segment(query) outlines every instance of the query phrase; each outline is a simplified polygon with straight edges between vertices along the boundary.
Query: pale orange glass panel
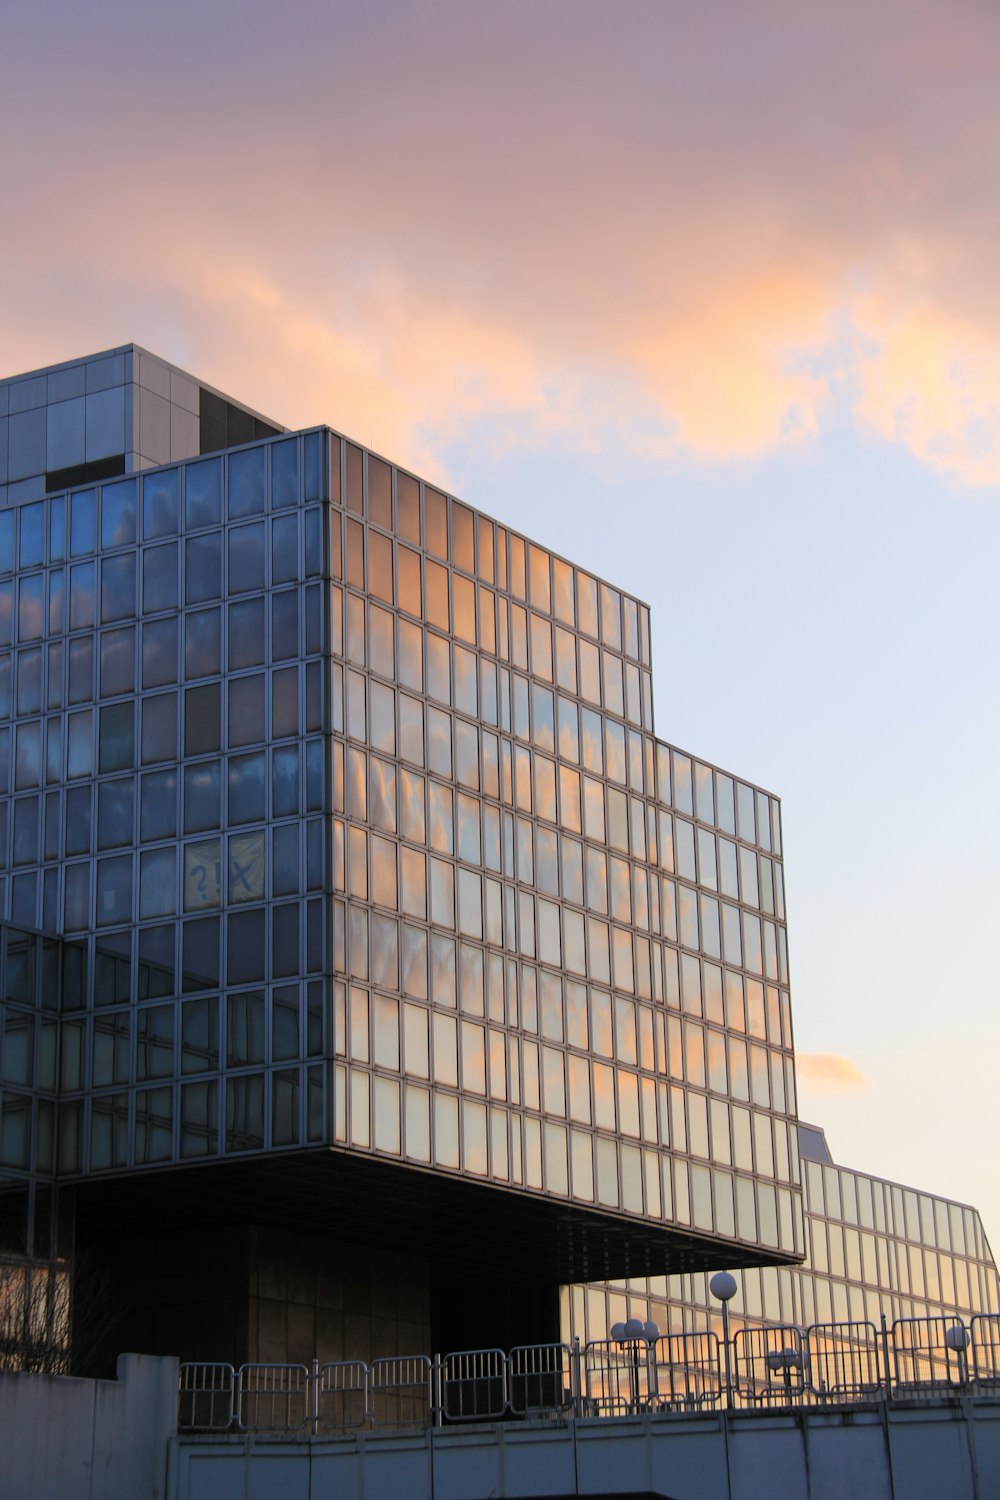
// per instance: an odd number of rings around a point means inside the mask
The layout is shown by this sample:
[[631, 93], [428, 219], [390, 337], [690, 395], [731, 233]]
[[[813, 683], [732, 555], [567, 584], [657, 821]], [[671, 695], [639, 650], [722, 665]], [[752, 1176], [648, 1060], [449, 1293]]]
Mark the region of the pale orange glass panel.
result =
[[466, 1100], [462, 1100], [463, 1142], [463, 1170], [479, 1175], [486, 1176], [488, 1169], [487, 1126], [487, 1112], [485, 1106]]
[[533, 544], [529, 544], [529, 562], [531, 603], [535, 609], [548, 614], [551, 609], [549, 571], [549, 554], [541, 548]]
[[418, 481], [406, 473], [397, 471], [397, 515], [396, 522], [399, 535], [419, 547], [421, 538], [420, 525], [420, 498]]
[[421, 919], [426, 918], [426, 883], [425, 856], [418, 851], [408, 849], [404, 847], [401, 851], [401, 866], [402, 884], [400, 905], [401, 909], [408, 914]]
[[392, 542], [390, 538], [373, 531], [368, 533], [370, 589], [375, 596], [390, 604], [393, 604], [393, 571]]
[[373, 1060], [376, 1065], [399, 1072], [400, 1060], [399, 1029], [399, 1002], [392, 998], [376, 994], [373, 998]]
[[476, 645], [476, 613], [475, 606], [476, 586], [470, 581], [458, 575], [452, 575], [454, 622], [454, 635], [472, 645]]
[[372, 900], [376, 903], [394, 910], [397, 906], [396, 846], [394, 842], [372, 835]]
[[425, 543], [427, 551], [438, 557], [447, 560], [448, 556], [447, 515], [447, 503], [445, 495], [425, 485], [424, 499]]
[[598, 632], [597, 586], [595, 580], [585, 573], [577, 572], [577, 592], [579, 615], [578, 621], [580, 630], [591, 636], [597, 638]]
[[573, 581], [573, 570], [571, 566], [557, 558], [553, 558], [552, 562], [554, 587], [553, 598], [553, 612], [555, 617], [571, 627], [575, 626], [575, 615]]
[[350, 1055], [355, 1061], [368, 1062], [370, 1054], [369, 1047], [369, 997], [367, 991], [352, 986], [350, 993]]
[[399, 545], [397, 553], [397, 559], [399, 579], [398, 603], [400, 608], [417, 617], [422, 616], [421, 561], [419, 554]]
[[375, 1149], [399, 1156], [401, 1150], [400, 1127], [400, 1105], [399, 1084], [393, 1080], [384, 1078], [376, 1078], [374, 1082], [375, 1097], [374, 1102], [375, 1140]]
[[486, 1093], [486, 1064], [485, 1033], [483, 1028], [464, 1020], [461, 1024], [462, 1058], [462, 1084], [463, 1090], [481, 1095]]
[[568, 631], [556, 626], [556, 680], [560, 688], [575, 695], [577, 691], [576, 650], [576, 638]]
[[398, 621], [398, 674], [400, 682], [418, 692], [423, 690], [422, 632], [421, 627], [400, 617]]
[[586, 1058], [570, 1055], [568, 1059], [569, 1081], [569, 1100], [571, 1117], [578, 1122], [587, 1125], [591, 1125], [590, 1064]]
[[478, 517], [478, 570], [480, 578], [491, 584], [495, 581], [495, 548], [493, 523], [484, 517]]
[[440, 1165], [451, 1168], [457, 1168], [459, 1164], [458, 1113], [458, 1099], [449, 1095], [436, 1094], [434, 1101], [434, 1135], [435, 1159]]
[[458, 567], [471, 574], [475, 571], [474, 562], [474, 515], [466, 506], [452, 500], [451, 507], [452, 539], [452, 549], [451, 560]]
[[453, 1086], [457, 1086], [458, 1078], [457, 1040], [456, 1022], [453, 1017], [435, 1013], [433, 1019], [434, 1077], [437, 1083]]
[[420, 1078], [428, 1078], [428, 1012], [421, 1007], [407, 1003], [404, 1007], [404, 1056], [406, 1072]]
[[428, 621], [446, 632], [450, 629], [448, 594], [449, 571], [440, 565], [427, 560], [426, 565], [426, 617]]
[[604, 1064], [594, 1062], [593, 1066], [594, 1078], [594, 1092], [595, 1124], [600, 1128], [612, 1131], [616, 1129], [615, 1097], [614, 1090], [614, 1069]]

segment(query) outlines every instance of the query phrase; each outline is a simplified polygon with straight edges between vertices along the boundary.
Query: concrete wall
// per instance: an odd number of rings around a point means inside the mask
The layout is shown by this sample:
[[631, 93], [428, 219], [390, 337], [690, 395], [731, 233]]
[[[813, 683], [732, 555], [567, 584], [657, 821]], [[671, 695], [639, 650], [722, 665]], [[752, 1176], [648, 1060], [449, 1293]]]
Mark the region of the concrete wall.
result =
[[101, 1381], [0, 1372], [0, 1495], [5, 1500], [164, 1500], [169, 1438], [176, 1428], [178, 1366], [175, 1360], [127, 1354], [119, 1357], [117, 1381]]
[[487, 1497], [648, 1494], [687, 1500], [1000, 1500], [1000, 1399], [909, 1408], [876, 1406], [837, 1413], [636, 1416], [609, 1420], [564, 1420], [310, 1439], [239, 1436], [175, 1436], [177, 1365], [172, 1359], [124, 1355], [114, 1382], [0, 1373], [0, 1495], [5, 1500], [249, 1500], [352, 1500], [478, 1500]]
[[679, 1500], [1000, 1500], [1000, 1402], [979, 1403], [972, 1422], [956, 1407], [859, 1411], [848, 1414], [749, 1415], [730, 1418], [728, 1425], [719, 1417], [644, 1417], [449, 1429], [411, 1435], [371, 1434], [338, 1440], [271, 1440], [259, 1438], [173, 1438], [167, 1500], [324, 1500], [330, 1496], [385, 1500], [465, 1500], [577, 1495], [652, 1494]]

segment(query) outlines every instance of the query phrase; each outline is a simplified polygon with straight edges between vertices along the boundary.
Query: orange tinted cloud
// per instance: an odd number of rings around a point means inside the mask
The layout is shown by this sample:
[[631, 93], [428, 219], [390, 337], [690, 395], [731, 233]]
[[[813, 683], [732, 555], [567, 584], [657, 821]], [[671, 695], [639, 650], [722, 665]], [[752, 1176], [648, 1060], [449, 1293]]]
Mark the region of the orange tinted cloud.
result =
[[[757, 455], [811, 439], [834, 398], [867, 430], [972, 483], [1000, 483], [1000, 295], [994, 275], [993, 164], [1000, 149], [1000, 14], [980, 5], [891, 0], [876, 9], [848, 0], [833, 11], [778, 2], [681, 8], [634, 0], [624, 11], [584, 0], [533, 7], [306, 2], [271, 20], [219, 2], [210, 26], [189, 0], [178, 0], [172, 34], [145, 35], [138, 8], [97, 0], [85, 13], [56, 4], [65, 51], [52, 50], [50, 16], [19, 18], [0, 87], [0, 121], [19, 148], [7, 157], [0, 334], [8, 371], [133, 337], [291, 424], [329, 420], [406, 462], [434, 469], [448, 443], [481, 423], [522, 446], [552, 439], [714, 460]], [[115, 64], [116, 84], [96, 102], [91, 81]], [[46, 111], [35, 108], [33, 64], [46, 76]]]
[[862, 1092], [868, 1088], [868, 1080], [851, 1059], [836, 1054], [796, 1052], [796, 1073], [799, 1083], [807, 1086], [810, 1092], [820, 1094], [837, 1094]]

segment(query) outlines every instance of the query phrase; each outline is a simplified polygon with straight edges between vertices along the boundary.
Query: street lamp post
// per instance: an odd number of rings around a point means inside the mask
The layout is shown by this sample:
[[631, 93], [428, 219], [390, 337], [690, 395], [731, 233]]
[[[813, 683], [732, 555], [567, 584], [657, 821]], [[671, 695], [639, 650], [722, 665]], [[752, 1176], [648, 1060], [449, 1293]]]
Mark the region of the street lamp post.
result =
[[729, 1325], [728, 1304], [739, 1288], [735, 1279], [728, 1271], [719, 1271], [712, 1277], [709, 1285], [710, 1293], [722, 1304], [723, 1337], [725, 1360], [726, 1388], [726, 1406], [732, 1405], [732, 1376]]
[[627, 1346], [630, 1395], [630, 1410], [635, 1411], [642, 1409], [640, 1375], [640, 1344], [645, 1345], [645, 1355], [647, 1370], [647, 1398], [651, 1395], [655, 1396], [655, 1362], [650, 1373], [650, 1352], [659, 1337], [659, 1329], [654, 1322], [631, 1318], [624, 1323], [616, 1322], [610, 1329], [610, 1340]]

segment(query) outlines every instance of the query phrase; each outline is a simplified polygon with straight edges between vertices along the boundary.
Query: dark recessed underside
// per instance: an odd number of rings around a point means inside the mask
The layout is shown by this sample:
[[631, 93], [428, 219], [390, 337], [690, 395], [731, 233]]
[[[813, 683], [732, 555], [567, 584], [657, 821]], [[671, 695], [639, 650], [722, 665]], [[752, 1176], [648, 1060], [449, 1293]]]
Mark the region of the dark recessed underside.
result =
[[765, 1265], [793, 1265], [793, 1258], [678, 1229], [660, 1227], [525, 1194], [324, 1148], [319, 1150], [260, 1159], [163, 1170], [88, 1183], [77, 1188], [77, 1236], [81, 1242], [241, 1224], [281, 1227], [355, 1243], [379, 1245], [431, 1257], [438, 1266], [452, 1262], [465, 1273], [495, 1274], [500, 1265], [510, 1276], [567, 1283]]

